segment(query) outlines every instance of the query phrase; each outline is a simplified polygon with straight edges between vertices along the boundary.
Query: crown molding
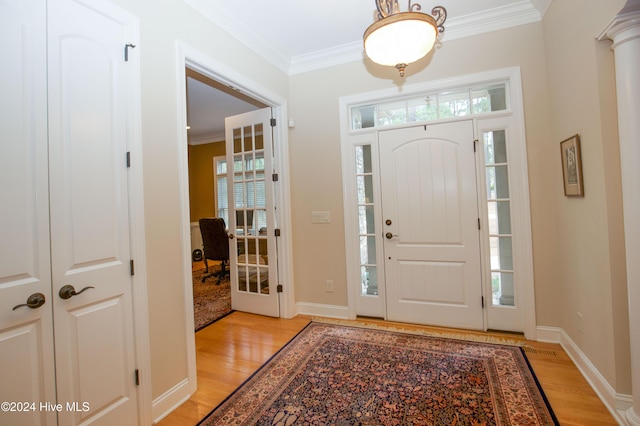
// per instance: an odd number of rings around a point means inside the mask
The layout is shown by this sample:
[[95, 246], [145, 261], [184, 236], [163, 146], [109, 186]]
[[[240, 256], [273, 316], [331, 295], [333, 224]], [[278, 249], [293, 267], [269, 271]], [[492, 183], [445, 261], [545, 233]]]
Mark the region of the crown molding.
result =
[[[474, 36], [481, 34], [541, 21], [552, 0], [521, 0], [511, 4], [481, 12], [448, 19], [446, 23], [443, 42]], [[355, 61], [361, 60], [365, 57], [362, 41], [358, 41], [346, 44], [333, 48], [298, 56], [292, 58], [288, 74], [292, 75], [329, 67]]]
[[218, 2], [203, 0], [181, 0], [186, 4], [212, 22], [230, 35], [255, 52], [277, 68], [288, 74], [291, 60], [275, 46], [259, 35], [254, 29], [235, 17], [227, 13], [225, 9], [219, 6]]
[[[277, 48], [258, 35], [255, 30], [236, 18], [228, 14], [214, 2], [205, 0], [181, 0], [276, 67], [288, 75], [293, 75], [361, 60], [365, 58], [362, 40], [356, 41], [331, 48], [289, 58]], [[447, 20], [443, 42], [454, 40], [541, 21], [553, 0], [519, 0], [508, 5], [458, 17], [452, 17]]]
[[202, 135], [195, 137], [188, 137], [188, 145], [200, 145], [218, 142], [225, 141], [225, 132], [224, 131]]

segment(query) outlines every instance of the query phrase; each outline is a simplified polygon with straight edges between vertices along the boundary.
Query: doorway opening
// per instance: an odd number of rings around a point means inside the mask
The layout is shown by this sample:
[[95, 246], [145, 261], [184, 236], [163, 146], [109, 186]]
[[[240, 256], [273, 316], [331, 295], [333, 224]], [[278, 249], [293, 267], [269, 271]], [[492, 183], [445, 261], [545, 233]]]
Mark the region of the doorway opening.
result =
[[231, 290], [228, 275], [219, 279], [212, 273], [230, 269], [229, 261], [207, 259], [199, 221], [204, 218], [222, 218], [226, 226], [229, 226], [229, 202], [226, 175], [225, 118], [231, 116], [267, 107], [262, 103], [194, 70], [187, 67], [185, 71], [186, 77], [188, 159], [190, 227], [193, 289], [194, 330], [198, 331], [227, 314], [231, 311]]
[[[533, 267], [524, 117], [519, 68], [508, 68], [408, 86], [399, 94], [393, 89], [340, 98], [342, 155], [349, 297], [349, 317], [369, 316], [421, 322], [436, 325], [419, 309], [424, 308], [433, 313], [443, 304], [453, 311], [463, 308], [477, 318], [472, 325], [457, 325], [458, 316], [439, 325], [523, 332], [528, 339], [535, 338], [535, 307], [533, 293]], [[467, 247], [462, 238], [452, 238], [455, 228], [445, 226], [454, 222], [469, 228], [469, 236], [473, 232], [474, 260], [479, 254], [480, 266], [474, 268], [473, 277], [464, 278], [468, 259], [442, 258], [447, 251]], [[445, 125], [456, 125], [468, 120], [472, 128], [446, 149], [442, 143], [450, 138], [440, 136], [431, 142], [420, 135]], [[465, 216], [447, 211], [461, 199], [458, 193], [466, 184], [476, 200], [461, 211]], [[447, 155], [453, 159], [462, 150], [470, 152], [466, 169], [471, 175], [454, 175], [459, 159], [445, 167]], [[431, 239], [415, 241], [420, 230], [429, 230], [432, 225]], [[416, 129], [417, 133], [403, 142], [402, 134]], [[404, 249], [422, 249], [417, 259]], [[479, 282], [472, 292], [465, 287], [465, 282]], [[402, 202], [401, 211], [386, 211]], [[416, 153], [409, 155], [404, 152], [415, 145]], [[439, 156], [436, 162], [430, 160], [435, 153]], [[394, 145], [395, 152], [384, 151]], [[388, 186], [403, 181], [399, 187]], [[397, 195], [400, 200], [388, 198]]]
[[[287, 144], [288, 138], [286, 103], [286, 99], [246, 77], [240, 72], [182, 43], [178, 43], [177, 48], [176, 73], [178, 90], [177, 109], [180, 115], [178, 125], [180, 129], [176, 139], [179, 164], [179, 184], [181, 191], [181, 201], [180, 205], [184, 302], [185, 316], [185, 347], [187, 362], [188, 378], [183, 387], [186, 392], [192, 394], [197, 388], [196, 352], [193, 313], [191, 226], [189, 187], [189, 137], [187, 129], [187, 68], [219, 84], [218, 91], [225, 87], [237, 96], [242, 95], [271, 108], [276, 125], [273, 129], [274, 140], [273, 149], [274, 163], [279, 167], [276, 171], [280, 176], [274, 202], [279, 207], [275, 217], [282, 234], [278, 241], [278, 286], [282, 291], [277, 294], [282, 318], [291, 318], [295, 312], [295, 299], [293, 291], [292, 241], [290, 236], [291, 222], [289, 164]], [[250, 103], [246, 97], [245, 102]]]

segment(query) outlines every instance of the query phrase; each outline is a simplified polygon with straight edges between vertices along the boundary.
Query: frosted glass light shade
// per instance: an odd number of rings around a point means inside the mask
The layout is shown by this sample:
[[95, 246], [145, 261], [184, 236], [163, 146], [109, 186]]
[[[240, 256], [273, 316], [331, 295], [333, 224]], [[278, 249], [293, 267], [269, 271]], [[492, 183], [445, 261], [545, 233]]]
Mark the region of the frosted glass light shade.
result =
[[423, 57], [431, 50], [435, 42], [437, 34], [435, 18], [420, 12], [402, 12], [387, 17], [377, 21], [367, 28], [364, 34], [364, 46], [367, 56], [373, 61], [379, 64], [391, 66], [406, 65]]

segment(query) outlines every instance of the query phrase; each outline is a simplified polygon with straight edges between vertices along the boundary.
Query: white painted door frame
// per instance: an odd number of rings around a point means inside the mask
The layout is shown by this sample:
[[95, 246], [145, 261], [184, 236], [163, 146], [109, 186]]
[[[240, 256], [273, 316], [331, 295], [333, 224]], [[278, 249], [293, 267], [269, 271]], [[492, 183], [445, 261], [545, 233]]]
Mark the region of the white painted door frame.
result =
[[[536, 340], [536, 325], [530, 209], [522, 89], [520, 67], [507, 68], [416, 84], [403, 86], [402, 94], [395, 88], [381, 90], [339, 98], [341, 136], [345, 235], [347, 270], [348, 304], [347, 311], [348, 318], [356, 318], [360, 292], [360, 278], [358, 236], [358, 216], [357, 207], [353, 200], [356, 193], [356, 184], [354, 176], [355, 146], [370, 141], [377, 141], [377, 127], [351, 131], [350, 106], [382, 103], [402, 97], [410, 97], [415, 94], [440, 91], [455, 87], [481, 85], [509, 81], [509, 110], [487, 114], [486, 118], [508, 116], [512, 118], [510, 126], [515, 143], [510, 148], [510, 158], [513, 166], [510, 170], [510, 181], [514, 190], [512, 210], [512, 219], [517, 218], [516, 228], [519, 238], [514, 243], [514, 261], [518, 266], [518, 279], [519, 297], [524, 313], [524, 333], [526, 338]], [[487, 254], [483, 252], [482, 259], [486, 258]], [[476, 121], [481, 121], [482, 117], [478, 116]]]
[[275, 194], [275, 203], [278, 207], [276, 214], [276, 222], [281, 232], [278, 243], [278, 266], [280, 283], [283, 287], [283, 292], [279, 294], [280, 314], [281, 318], [291, 318], [296, 315], [292, 264], [293, 250], [291, 234], [290, 177], [288, 166], [288, 127], [283, 123], [287, 123], [287, 103], [286, 99], [246, 77], [239, 71], [182, 42], [178, 42], [176, 52], [177, 99], [179, 115], [178, 119], [177, 152], [180, 170], [179, 174], [181, 194], [181, 223], [183, 276], [186, 320], [186, 346], [188, 365], [188, 382], [186, 386], [189, 394], [195, 392], [197, 385], [193, 307], [190, 231], [190, 220], [187, 141], [186, 76], [184, 71], [187, 67], [223, 84], [234, 87], [234, 89], [272, 108], [274, 117], [280, 125], [276, 126], [274, 133], [275, 146], [274, 151], [274, 172], [279, 174], [279, 187]]

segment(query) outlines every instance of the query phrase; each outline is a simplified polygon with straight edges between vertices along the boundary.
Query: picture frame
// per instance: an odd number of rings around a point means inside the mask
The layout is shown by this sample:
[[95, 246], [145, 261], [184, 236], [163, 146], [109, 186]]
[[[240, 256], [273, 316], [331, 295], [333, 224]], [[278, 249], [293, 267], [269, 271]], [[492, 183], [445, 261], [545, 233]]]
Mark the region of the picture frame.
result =
[[565, 196], [578, 197], [584, 197], [583, 173], [581, 158], [581, 152], [580, 139], [578, 133], [560, 142], [562, 166], [564, 192]]

